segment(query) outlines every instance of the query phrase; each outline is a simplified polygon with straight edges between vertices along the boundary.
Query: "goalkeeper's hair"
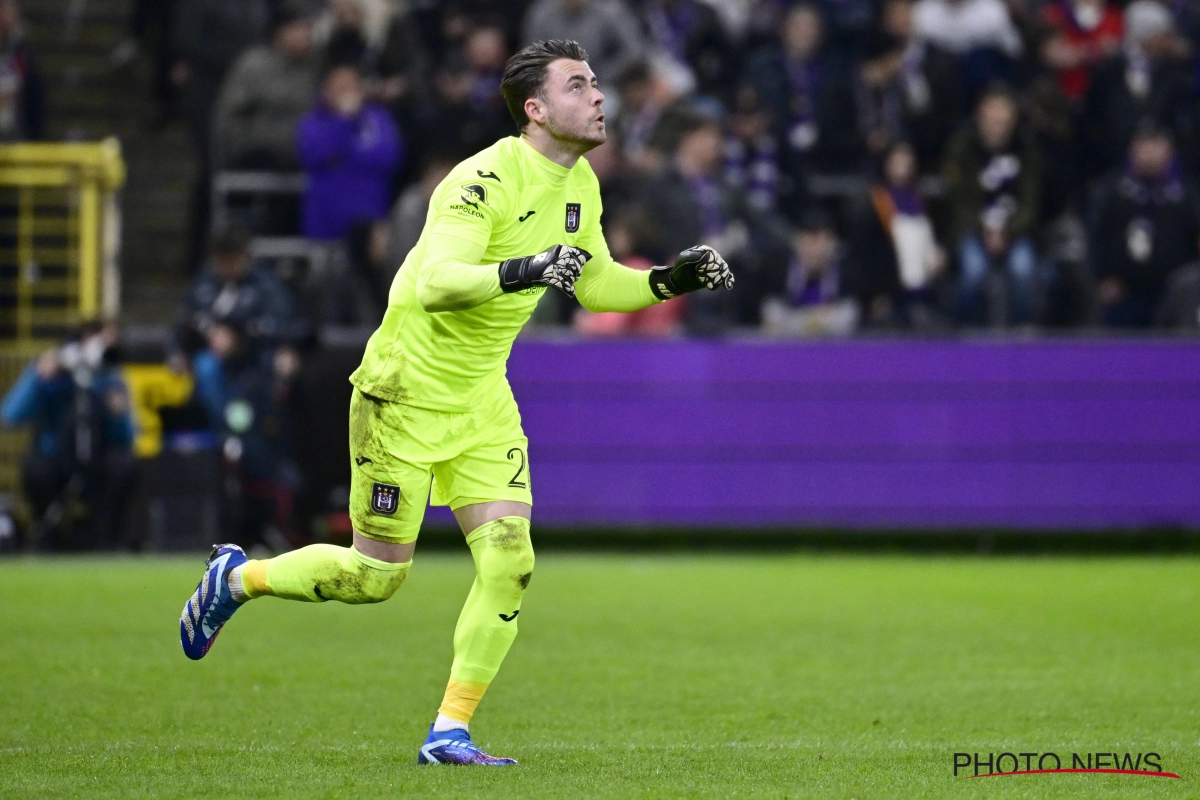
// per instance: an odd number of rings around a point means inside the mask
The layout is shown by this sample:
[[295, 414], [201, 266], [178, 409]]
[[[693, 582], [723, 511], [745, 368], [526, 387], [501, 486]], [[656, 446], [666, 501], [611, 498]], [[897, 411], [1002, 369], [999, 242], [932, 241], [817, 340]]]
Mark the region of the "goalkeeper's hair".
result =
[[576, 41], [552, 39], [533, 43], [523, 48], [510, 58], [506, 63], [501, 86], [501, 91], [510, 113], [519, 128], [522, 132], [530, 120], [524, 109], [524, 104], [529, 98], [542, 95], [549, 64], [560, 59], [587, 61], [587, 53]]

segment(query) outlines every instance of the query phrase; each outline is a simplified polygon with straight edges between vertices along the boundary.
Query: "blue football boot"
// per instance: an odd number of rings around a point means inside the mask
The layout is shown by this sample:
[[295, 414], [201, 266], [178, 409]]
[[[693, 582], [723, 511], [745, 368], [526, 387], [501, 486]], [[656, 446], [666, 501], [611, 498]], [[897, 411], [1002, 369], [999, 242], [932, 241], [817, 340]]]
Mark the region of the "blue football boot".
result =
[[498, 758], [487, 754], [471, 741], [468, 731], [459, 729], [435, 732], [431, 723], [429, 735], [419, 752], [418, 764], [438, 764], [500, 766], [517, 765], [517, 760], [510, 758]]
[[180, 620], [180, 633], [183, 650], [190, 659], [199, 660], [207, 653], [221, 629], [241, 604], [232, 598], [228, 584], [228, 574], [230, 570], [247, 562], [248, 558], [239, 546], [232, 544], [215, 545], [206, 563], [205, 572], [195, 592], [185, 605]]

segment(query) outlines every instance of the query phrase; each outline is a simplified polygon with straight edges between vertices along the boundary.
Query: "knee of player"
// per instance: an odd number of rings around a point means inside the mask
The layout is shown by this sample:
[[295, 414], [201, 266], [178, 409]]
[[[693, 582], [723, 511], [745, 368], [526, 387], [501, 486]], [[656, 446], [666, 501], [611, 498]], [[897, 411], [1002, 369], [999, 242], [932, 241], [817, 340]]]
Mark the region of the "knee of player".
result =
[[486, 581], [514, 581], [522, 591], [527, 587], [533, 573], [535, 562], [534, 552], [529, 533], [529, 521], [503, 519], [494, 523], [495, 529], [488, 538], [486, 555], [480, 562], [480, 576]]
[[391, 564], [367, 558], [355, 552], [355, 563], [341, 578], [343, 582], [341, 594], [346, 602], [354, 604], [369, 604], [382, 602], [388, 599], [398, 591], [406, 579], [411, 565], [411, 561], [400, 564]]
[[393, 596], [400, 588], [406, 579], [408, 572], [408, 568], [401, 570], [393, 571], [379, 575], [372, 576], [372, 580], [367, 583], [365, 593], [368, 598], [363, 602], [372, 603], [382, 602]]
[[535, 555], [530, 541], [524, 548], [515, 554], [512, 565], [514, 572], [523, 577], [522, 588], [526, 587], [535, 567]]

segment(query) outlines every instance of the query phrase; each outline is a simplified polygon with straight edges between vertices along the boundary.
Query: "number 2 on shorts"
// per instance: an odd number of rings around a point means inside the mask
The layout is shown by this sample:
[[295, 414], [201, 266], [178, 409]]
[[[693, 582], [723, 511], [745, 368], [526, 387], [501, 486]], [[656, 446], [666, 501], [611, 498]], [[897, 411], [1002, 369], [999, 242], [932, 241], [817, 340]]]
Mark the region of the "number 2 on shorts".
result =
[[526, 469], [526, 457], [521, 448], [515, 447], [509, 450], [507, 454], [508, 460], [513, 461], [519, 458], [519, 465], [517, 470], [508, 483], [509, 487], [522, 488], [527, 488], [527, 482], [522, 476]]

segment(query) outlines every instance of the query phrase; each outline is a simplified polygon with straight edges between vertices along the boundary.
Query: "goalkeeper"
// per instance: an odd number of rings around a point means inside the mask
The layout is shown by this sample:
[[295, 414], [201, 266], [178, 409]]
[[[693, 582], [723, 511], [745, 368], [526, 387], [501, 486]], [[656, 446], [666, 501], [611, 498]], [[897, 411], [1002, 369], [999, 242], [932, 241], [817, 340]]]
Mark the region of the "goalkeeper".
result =
[[533, 572], [531, 468], [518, 410], [506, 378], [506, 361], [514, 339], [549, 286], [576, 298], [589, 310], [630, 312], [690, 291], [733, 287], [733, 277], [720, 255], [704, 245], [684, 250], [674, 264], [639, 272], [614, 263], [602, 235], [599, 184], [583, 154], [607, 140], [601, 95], [582, 48], [575, 42], [551, 40], [527, 46], [507, 61], [501, 90], [520, 131], [460, 163], [435, 191], [421, 238], [394, 279], [384, 320], [369, 342], [361, 365], [351, 377], [350, 431], [352, 548], [316, 544], [267, 560], [249, 560], [237, 545], [217, 545], [181, 618], [181, 641], [188, 657], [202, 658], [229, 617], [248, 600], [264, 596], [314, 602], [375, 603], [391, 598], [408, 575], [426, 503], [450, 506], [465, 536], [478, 570], [454, 633], [454, 657], [444, 698], [418, 757], [420, 763], [507, 765], [516, 761], [487, 755], [470, 740], [468, 724], [516, 636], [522, 599]]

